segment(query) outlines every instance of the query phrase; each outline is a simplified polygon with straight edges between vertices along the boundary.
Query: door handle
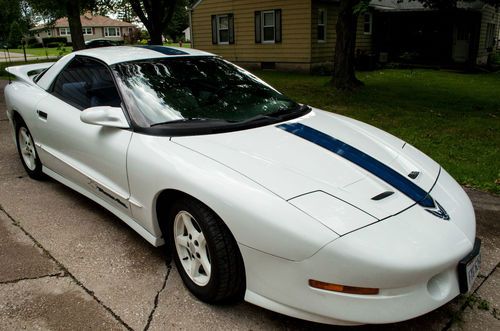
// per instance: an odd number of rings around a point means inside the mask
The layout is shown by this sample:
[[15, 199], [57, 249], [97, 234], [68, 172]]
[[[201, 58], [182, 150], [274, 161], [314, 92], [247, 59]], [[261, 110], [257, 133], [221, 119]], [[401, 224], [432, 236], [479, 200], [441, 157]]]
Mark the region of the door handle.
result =
[[41, 119], [42, 119], [46, 120], [48, 116], [47, 113], [46, 113], [42, 111], [38, 110], [36, 111], [38, 115]]

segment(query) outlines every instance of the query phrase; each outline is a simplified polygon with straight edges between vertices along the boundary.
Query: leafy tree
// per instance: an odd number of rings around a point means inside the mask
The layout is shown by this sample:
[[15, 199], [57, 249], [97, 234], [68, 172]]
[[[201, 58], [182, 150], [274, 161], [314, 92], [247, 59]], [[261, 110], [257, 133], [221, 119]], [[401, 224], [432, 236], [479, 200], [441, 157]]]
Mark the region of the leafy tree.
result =
[[[355, 53], [355, 46], [358, 14], [368, 7], [370, 0], [340, 0], [340, 6], [336, 28], [337, 37], [335, 49], [332, 83], [337, 89], [354, 89], [362, 85], [362, 82], [357, 79], [355, 75], [354, 65]], [[407, 0], [408, 1], [419, 1], [425, 6], [430, 8], [445, 9], [456, 8], [457, 4], [460, 0]], [[481, 0], [484, 2], [496, 6], [500, 6], [500, 0]], [[467, 2], [472, 2], [476, 0], [461, 0]], [[400, 3], [405, 0], [395, 0]]]
[[133, 10], [142, 22], [148, 31], [151, 37], [151, 44], [161, 45], [163, 43], [162, 38], [162, 34], [166, 27], [170, 22], [175, 11], [178, 0], [128, 0]]
[[181, 37], [183, 32], [189, 25], [189, 21], [187, 4], [187, 0], [178, 0], [177, 5], [171, 20], [164, 30], [164, 34], [170, 36], [173, 41], [177, 41], [180, 35]]
[[12, 0], [0, 0], [0, 45], [8, 41], [12, 23], [21, 19], [21, 12], [20, 1]]
[[22, 30], [20, 23], [17, 21], [13, 21], [10, 27], [9, 37], [8, 35], [8, 41], [10, 48], [16, 48], [20, 45], [23, 38], [23, 28]]

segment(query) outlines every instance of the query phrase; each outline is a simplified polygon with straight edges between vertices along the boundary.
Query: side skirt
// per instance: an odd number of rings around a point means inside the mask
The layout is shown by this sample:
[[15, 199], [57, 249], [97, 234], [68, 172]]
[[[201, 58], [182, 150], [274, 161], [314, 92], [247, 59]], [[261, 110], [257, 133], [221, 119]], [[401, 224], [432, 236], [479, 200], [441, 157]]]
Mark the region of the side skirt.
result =
[[44, 166], [43, 165], [42, 171], [49, 176], [65, 185], [90, 199], [97, 203], [108, 210], [124, 222], [140, 235], [151, 244], [157, 247], [164, 244], [164, 239], [162, 238], [156, 237], [149, 232], [140, 225], [133, 219], [116, 208], [104, 200], [88, 191], [76, 184]]

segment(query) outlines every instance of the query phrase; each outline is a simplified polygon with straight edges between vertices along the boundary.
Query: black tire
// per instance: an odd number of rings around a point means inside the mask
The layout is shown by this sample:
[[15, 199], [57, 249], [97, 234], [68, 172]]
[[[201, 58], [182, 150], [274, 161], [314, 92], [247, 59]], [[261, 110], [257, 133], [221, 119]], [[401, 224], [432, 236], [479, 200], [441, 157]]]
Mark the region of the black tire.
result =
[[[202, 203], [194, 199], [183, 198], [174, 203], [169, 214], [169, 236], [172, 254], [179, 273], [185, 285], [196, 297], [205, 302], [210, 303], [223, 303], [236, 302], [242, 299], [244, 294], [246, 284], [244, 267], [242, 258], [237, 243], [227, 227], [217, 215], [210, 209]], [[175, 218], [183, 212], [187, 212], [195, 219], [196, 226], [204, 236], [211, 266], [210, 276], [208, 282], [204, 285], [196, 284], [188, 274], [185, 268], [181, 262], [181, 257], [174, 238], [175, 229], [174, 228]]]
[[[16, 121], [16, 142], [17, 148], [21, 162], [25, 170], [30, 177], [37, 180], [40, 180], [44, 178], [44, 175], [42, 171], [42, 164], [37, 154], [33, 139], [29, 130], [25, 123], [22, 119], [18, 118]], [[25, 146], [21, 146], [20, 137], [21, 131], [27, 134], [29, 138], [30, 149], [33, 154], [34, 158], [34, 162], [32, 165], [28, 165], [23, 157], [22, 148], [25, 148]]]

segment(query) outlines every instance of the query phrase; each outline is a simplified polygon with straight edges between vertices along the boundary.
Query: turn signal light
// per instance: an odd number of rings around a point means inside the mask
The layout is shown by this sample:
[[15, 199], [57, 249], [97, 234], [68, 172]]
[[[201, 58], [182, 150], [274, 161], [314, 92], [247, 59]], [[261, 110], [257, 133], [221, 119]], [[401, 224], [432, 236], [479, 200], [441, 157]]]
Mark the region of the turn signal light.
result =
[[310, 279], [309, 282], [309, 286], [323, 290], [339, 292], [351, 294], [368, 295], [375, 295], [379, 293], [379, 288], [373, 288], [355, 287], [329, 283], [319, 281]]

